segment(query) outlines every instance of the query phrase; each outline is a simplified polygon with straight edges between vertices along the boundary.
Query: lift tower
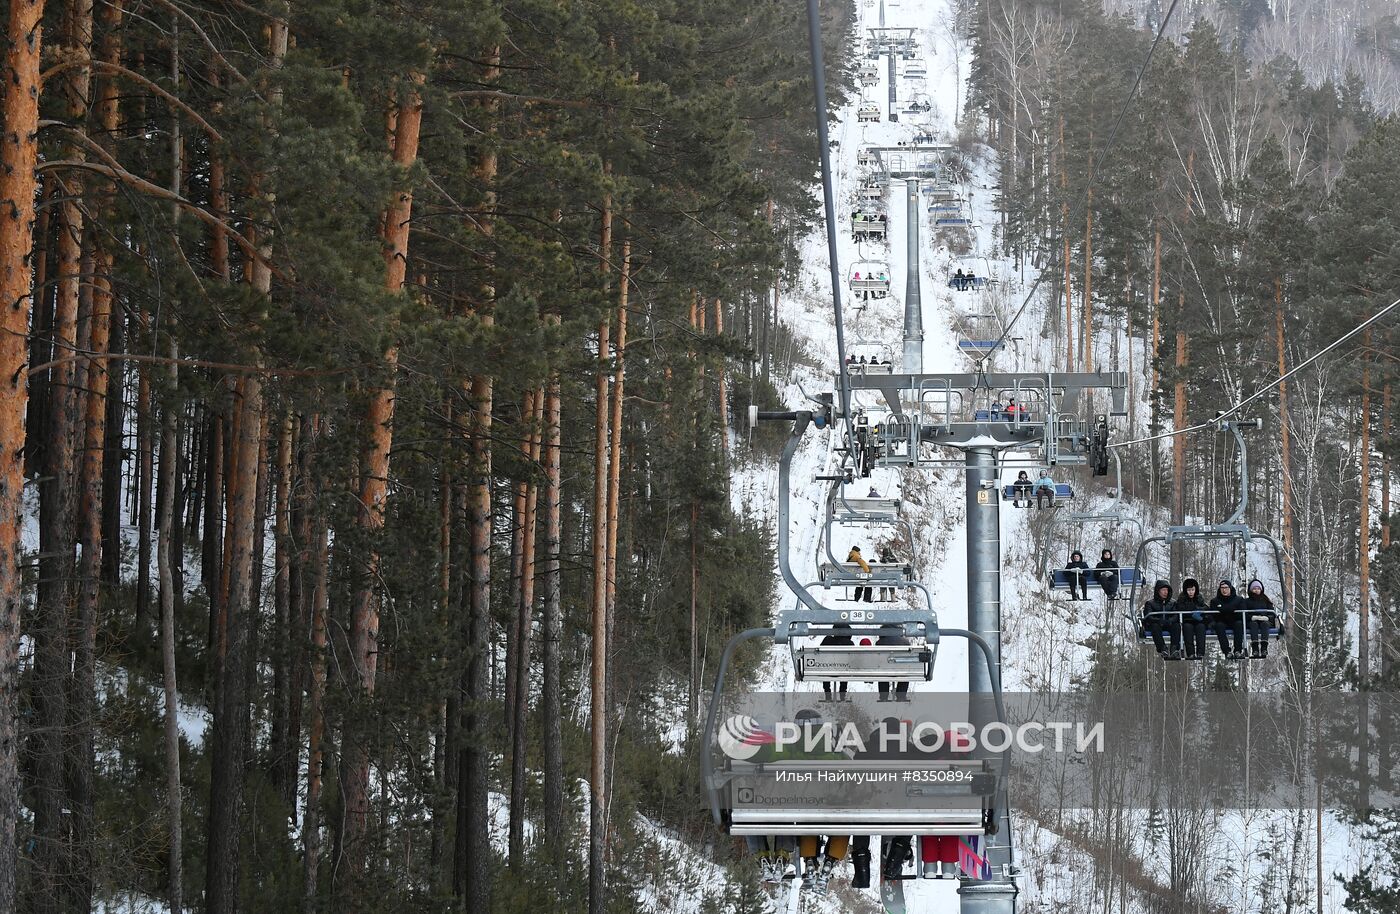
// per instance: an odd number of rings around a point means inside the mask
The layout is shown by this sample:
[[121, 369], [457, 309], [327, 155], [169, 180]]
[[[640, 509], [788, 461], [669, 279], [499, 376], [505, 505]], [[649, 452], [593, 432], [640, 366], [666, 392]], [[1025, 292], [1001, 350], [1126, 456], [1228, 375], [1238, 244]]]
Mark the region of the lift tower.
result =
[[918, 373], [922, 371], [923, 332], [920, 281], [920, 239], [919, 182], [917, 177], [908, 177], [905, 182], [907, 198], [907, 234], [905, 312], [902, 367], [905, 372]]
[[[966, 476], [967, 522], [968, 629], [991, 646], [986, 654], [969, 652], [969, 693], [989, 695], [1001, 680], [1001, 614], [1000, 469], [1010, 455], [1024, 451], [1026, 465], [1075, 465], [1089, 462], [1095, 427], [1085, 392], [1107, 390], [1113, 416], [1126, 416], [1127, 376], [1121, 372], [1069, 373], [997, 373], [980, 370], [969, 373], [936, 374], [910, 373], [850, 378], [853, 389], [876, 391], [883, 396], [892, 413], [881, 426], [876, 450], [878, 466], [931, 467], [958, 466], [958, 461], [936, 456], [938, 448], [960, 450]], [[990, 879], [963, 878], [960, 883], [961, 914], [1014, 914], [1016, 893], [1008, 806], [1005, 798], [996, 804], [998, 820], [985, 848]], [[993, 411], [992, 405], [1012, 398], [1027, 409], [1012, 415]]]

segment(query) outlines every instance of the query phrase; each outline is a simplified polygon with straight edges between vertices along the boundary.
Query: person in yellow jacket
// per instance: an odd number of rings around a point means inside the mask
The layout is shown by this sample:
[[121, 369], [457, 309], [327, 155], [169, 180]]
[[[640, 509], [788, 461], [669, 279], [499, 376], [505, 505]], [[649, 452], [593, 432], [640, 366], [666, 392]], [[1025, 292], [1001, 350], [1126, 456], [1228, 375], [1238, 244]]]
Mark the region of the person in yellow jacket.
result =
[[[871, 574], [871, 568], [863, 557], [859, 546], [853, 546], [848, 554], [847, 563], [855, 563], [864, 574]], [[869, 586], [859, 586], [855, 588], [854, 601], [873, 602], [873, 588]]]

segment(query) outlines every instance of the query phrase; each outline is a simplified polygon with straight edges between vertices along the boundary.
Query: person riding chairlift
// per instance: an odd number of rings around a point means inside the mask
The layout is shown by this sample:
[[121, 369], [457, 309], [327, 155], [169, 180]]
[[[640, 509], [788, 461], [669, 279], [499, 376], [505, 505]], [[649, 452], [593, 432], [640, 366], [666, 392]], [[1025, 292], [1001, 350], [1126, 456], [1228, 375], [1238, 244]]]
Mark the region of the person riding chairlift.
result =
[[[862, 572], [868, 576], [871, 572], [871, 568], [863, 557], [859, 546], [853, 546], [848, 554], [846, 561], [857, 565]], [[873, 602], [872, 588], [868, 586], [857, 586], [854, 593], [853, 602]]]
[[[1031, 505], [1033, 485], [1026, 470], [1021, 470], [1013, 484], [1013, 507], [1024, 507], [1028, 509]], [[1025, 504], [1020, 504], [1023, 499]]]
[[[1175, 605], [1172, 599], [1173, 589], [1168, 581], [1160, 579], [1155, 583], [1152, 597], [1147, 600], [1141, 608], [1142, 626], [1144, 632], [1151, 636], [1159, 656], [1165, 660], [1181, 660], [1181, 628], [1180, 621], [1173, 611]], [[1164, 635], [1171, 637], [1169, 650]]]
[[1096, 564], [1094, 576], [1108, 600], [1115, 600], [1119, 591], [1120, 583], [1120, 567], [1110, 549], [1102, 549], [1100, 561]]
[[1246, 655], [1243, 648], [1244, 636], [1244, 602], [1235, 590], [1231, 581], [1223, 580], [1219, 583], [1217, 594], [1210, 602], [1209, 607], [1212, 612], [1211, 627], [1218, 639], [1222, 655], [1230, 659], [1243, 659]]
[[1263, 583], [1259, 580], [1250, 580], [1245, 601], [1245, 623], [1250, 642], [1250, 655], [1254, 658], [1264, 658], [1268, 656], [1268, 649], [1270, 629], [1278, 626], [1278, 617], [1273, 603], [1265, 592]]
[[1193, 578], [1188, 578], [1183, 581], [1182, 590], [1175, 603], [1176, 611], [1181, 627], [1186, 660], [1205, 659], [1206, 634], [1209, 627], [1207, 617], [1209, 610], [1199, 591], [1199, 582]]
[[1057, 491], [1057, 484], [1047, 469], [1044, 474], [1036, 482], [1035, 487], [1036, 505], [1037, 509], [1045, 508], [1045, 500], [1048, 499], [1049, 505], [1054, 508]]
[[1072, 552], [1070, 558], [1065, 567], [1066, 575], [1068, 579], [1071, 601], [1088, 600], [1087, 591], [1088, 572], [1089, 566], [1084, 560], [1081, 552], [1077, 551]]

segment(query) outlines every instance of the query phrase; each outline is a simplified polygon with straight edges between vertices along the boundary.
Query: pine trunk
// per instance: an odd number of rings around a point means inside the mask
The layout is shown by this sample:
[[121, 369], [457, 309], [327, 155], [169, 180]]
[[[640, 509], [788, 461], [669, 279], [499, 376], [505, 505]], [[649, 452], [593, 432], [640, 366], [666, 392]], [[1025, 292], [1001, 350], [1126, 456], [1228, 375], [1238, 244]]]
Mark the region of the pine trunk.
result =
[[228, 586], [217, 643], [222, 659], [217, 679], [212, 732], [208, 847], [206, 861], [206, 903], [209, 914], [234, 914], [239, 910], [240, 826], [249, 732], [248, 670], [252, 623], [255, 523], [263, 417], [261, 378], [252, 374], [237, 381], [234, 408], [238, 414], [230, 459], [228, 537], [229, 557]]
[[1280, 582], [1285, 600], [1290, 602], [1295, 590], [1293, 580], [1294, 560], [1293, 489], [1291, 443], [1292, 432], [1289, 415], [1288, 382], [1282, 378], [1287, 374], [1286, 358], [1283, 286], [1281, 279], [1275, 278], [1275, 324], [1278, 372], [1280, 379], [1278, 386], [1279, 424], [1281, 440], [1282, 512], [1282, 533], [1284, 548], [1285, 580]]
[[[1362, 360], [1359, 465], [1359, 529], [1358, 552], [1359, 561], [1358, 628], [1358, 679], [1362, 690], [1368, 689], [1371, 672], [1370, 635], [1370, 612], [1371, 590], [1370, 571], [1371, 525], [1371, 406], [1371, 332], [1368, 328], [1362, 335]], [[1363, 768], [1363, 783], [1366, 774]]]
[[[563, 750], [561, 728], [562, 706], [561, 696], [562, 582], [560, 553], [562, 540], [561, 405], [559, 372], [551, 368], [547, 385], [544, 414], [543, 445], [545, 559], [542, 643], [542, 682], [541, 709], [544, 775], [543, 812], [544, 838], [549, 860], [557, 866], [563, 862], [562, 851], [565, 843]], [[550, 327], [559, 327], [560, 316], [552, 313], [545, 318]]]
[[3, 129], [0, 139], [0, 252], [0, 301], [8, 303], [0, 312], [0, 496], [0, 849], [0, 910], [18, 910], [16, 837], [20, 783], [17, 757], [20, 624], [21, 602], [20, 537], [27, 401], [27, 343], [33, 291], [30, 257], [34, 238], [38, 111], [43, 4], [40, 0], [10, 0], [0, 106]]
[[124, 456], [126, 437], [124, 429], [126, 398], [126, 379], [125, 360], [118, 356], [126, 351], [126, 321], [114, 306], [112, 310], [108, 348], [116, 357], [107, 362], [108, 386], [104, 423], [107, 430], [104, 440], [102, 479], [103, 503], [101, 545], [102, 558], [101, 583], [109, 588], [121, 583], [121, 560]]
[[276, 454], [276, 480], [274, 514], [274, 615], [273, 636], [269, 652], [273, 675], [272, 717], [270, 731], [270, 773], [274, 786], [281, 788], [281, 774], [286, 768], [286, 760], [296, 744], [295, 738], [289, 738], [290, 707], [293, 700], [292, 659], [295, 641], [291, 617], [292, 611], [291, 570], [295, 546], [292, 539], [291, 492], [293, 481], [293, 417], [287, 413], [278, 424]]
[[181, 559], [172, 537], [175, 525], [176, 475], [179, 461], [177, 389], [178, 385], [178, 347], [172, 342], [161, 415], [160, 473], [157, 542], [157, 561], [164, 704], [163, 729], [166, 782], [166, 825], [168, 837], [167, 901], [171, 914], [179, 914], [183, 909], [183, 842], [178, 693], [175, 646], [176, 642], [175, 581], [172, 569]]
[[[538, 501], [538, 486], [533, 480], [528, 483], [525, 503], [521, 517], [521, 576], [518, 597], [516, 627], [518, 640], [515, 657], [517, 692], [512, 706], [510, 810], [508, 832], [509, 865], [513, 868], [524, 866], [524, 845], [527, 727], [529, 695], [530, 639], [535, 588], [536, 520]], [[526, 413], [529, 431], [524, 452], [532, 467], [539, 462], [541, 447], [540, 429], [543, 410], [543, 390], [528, 392]]]
[[[1155, 433], [1160, 427], [1159, 413], [1160, 393], [1161, 321], [1160, 313], [1161, 295], [1161, 229], [1159, 223], [1154, 230], [1153, 260], [1151, 338], [1150, 346], [1151, 384], [1149, 391], [1151, 401], [1149, 431]], [[1152, 468], [1149, 500], [1155, 501], [1158, 495], [1158, 488], [1161, 477], [1160, 450], [1154, 441], [1151, 447]]]
[[[492, 521], [492, 452], [491, 445], [494, 378], [488, 374], [473, 375], [468, 390], [471, 435], [468, 460], [470, 481], [464, 494], [468, 528], [468, 603], [466, 641], [467, 658], [463, 689], [466, 705], [458, 759], [457, 831], [454, 852], [454, 891], [468, 911], [489, 910], [491, 895], [490, 871], [492, 854], [487, 827], [490, 756], [485, 737], [490, 683], [491, 557]], [[484, 244], [493, 244], [497, 154], [490, 148], [481, 155], [476, 173], [486, 193], [477, 222]], [[482, 285], [478, 319], [485, 330], [492, 326], [496, 291], [493, 272]], [[492, 85], [500, 75], [501, 49], [497, 45], [488, 54], [482, 82]], [[481, 106], [486, 120], [494, 119], [496, 103], [490, 100]], [[488, 271], [494, 271], [494, 255], [488, 255]]]
[[[726, 470], [724, 476], [726, 491], [728, 487], [729, 437], [729, 405], [727, 384], [726, 357], [721, 353], [718, 360], [717, 377], [718, 411], [718, 430], [723, 466]], [[716, 297], [714, 304], [715, 331], [716, 337], [722, 337], [724, 333], [723, 308], [722, 301]]]
[[[609, 431], [608, 365], [609, 357], [609, 322], [605, 316], [598, 326], [598, 366], [596, 378], [592, 568], [593, 575], [590, 716], [591, 740], [590, 768], [589, 891], [589, 914], [606, 914], [605, 856], [606, 800], [605, 778], [606, 772], [607, 597], [607, 574]], [[612, 205], [609, 197], [603, 204], [599, 257], [605, 277], [608, 273], [612, 247]]]
[[[317, 900], [321, 831], [321, 799], [323, 780], [325, 717], [324, 708], [327, 674], [327, 624], [329, 597], [329, 547], [327, 523], [317, 506], [313, 509], [310, 566], [313, 576], [310, 601], [310, 640], [307, 706], [308, 728], [308, 760], [306, 776], [306, 798], [303, 816], [302, 838], [303, 848], [303, 914], [314, 914], [320, 907]], [[321, 419], [313, 416], [311, 423], [313, 441], [320, 436]]]
[[608, 532], [607, 543], [606, 598], [608, 610], [608, 627], [610, 640], [615, 616], [617, 585], [617, 551], [620, 490], [622, 426], [624, 411], [625, 375], [625, 353], [627, 342], [629, 290], [631, 279], [631, 239], [623, 242], [615, 341], [615, 363], [613, 367], [612, 395], [610, 405], [610, 435], [614, 455], [608, 466]]
[[[1093, 223], [1093, 191], [1091, 186], [1087, 192], [1086, 222], [1084, 252], [1084, 280], [1081, 309], [1083, 320], [1081, 331], [1081, 343], [1083, 371], [1088, 372], [1094, 371], [1092, 275], [1093, 253], [1092, 235]], [[1092, 161], [1088, 180], [1092, 182]]]
[[[369, 890], [363, 883], [369, 849], [367, 832], [370, 735], [365, 722], [345, 727], [342, 785], [343, 821], [341, 839], [345, 875], [336, 879], [336, 893], [342, 910], [360, 910]], [[393, 434], [395, 380], [398, 358], [397, 346], [391, 346], [385, 356], [385, 382], [372, 396], [364, 425], [369, 440], [363, 458], [357, 523], [371, 544], [383, 525]], [[375, 589], [380, 559], [377, 546], [372, 544], [352, 600], [349, 641], [353, 667], [352, 681], [362, 713], [374, 692], [378, 660], [379, 613]], [[383, 231], [386, 291], [395, 295], [403, 294], [406, 276], [413, 194], [411, 188], [404, 187], [384, 214]], [[422, 115], [422, 99], [415, 90], [398, 103], [394, 118], [392, 160], [404, 174], [417, 162]]]
[[1068, 186], [1064, 131], [1065, 127], [1063, 114], [1059, 119], [1060, 177], [1060, 186], [1062, 198], [1061, 209], [1061, 233], [1063, 237], [1063, 290], [1065, 313], [1066, 359], [1064, 371], [1074, 371], [1074, 329], [1071, 274], [1072, 266], [1069, 224]]

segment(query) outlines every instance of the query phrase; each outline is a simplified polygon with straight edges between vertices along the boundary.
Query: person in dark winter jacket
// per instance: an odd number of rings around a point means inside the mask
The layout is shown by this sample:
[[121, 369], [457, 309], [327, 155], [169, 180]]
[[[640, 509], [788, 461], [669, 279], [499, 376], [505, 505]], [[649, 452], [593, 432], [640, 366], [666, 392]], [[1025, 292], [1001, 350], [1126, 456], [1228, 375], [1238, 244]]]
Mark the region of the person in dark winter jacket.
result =
[[1187, 660], [1203, 659], [1205, 655], [1206, 634], [1209, 626], [1209, 609], [1200, 593], [1198, 580], [1191, 578], [1183, 580], [1182, 589], [1174, 605], [1180, 621]]
[[1216, 634], [1223, 655], [1231, 659], [1242, 659], [1245, 655], [1243, 648], [1244, 638], [1244, 624], [1243, 617], [1244, 603], [1229, 580], [1223, 580], [1219, 583], [1217, 595], [1208, 604], [1211, 611], [1210, 625]]
[[1110, 549], [1102, 549], [1101, 558], [1095, 567], [1094, 577], [1100, 586], [1108, 600], [1116, 599], [1120, 585], [1120, 568]]
[[[824, 637], [820, 643], [824, 646], [853, 646], [854, 642], [852, 637], [849, 633], [851, 627], [849, 623], [837, 623], [833, 626], [832, 633]], [[844, 681], [839, 682], [823, 681], [822, 686], [825, 700], [830, 700], [834, 695], [843, 701], [847, 699], [848, 683]]]
[[[1152, 638], [1158, 653], [1163, 659], [1181, 659], [1181, 628], [1178, 618], [1174, 613], [1175, 608], [1172, 598], [1173, 591], [1168, 581], [1159, 579], [1155, 583], [1152, 597], [1142, 605], [1142, 627]], [[1171, 646], [1169, 651], [1164, 636], [1169, 636]]]
[[[890, 544], [886, 543], [881, 546], [878, 554], [879, 562], [885, 565], [892, 565], [896, 563], [896, 557], [893, 549]], [[879, 590], [878, 600], [881, 602], [892, 602], [895, 598], [895, 588], [882, 586]]]
[[[1021, 501], [1025, 502], [1024, 507], [1029, 508], [1031, 505], [1033, 484], [1025, 470], [1021, 470], [1013, 484], [1013, 507], [1022, 507]], [[999, 406], [994, 404], [993, 418], [998, 419]]]
[[1069, 583], [1069, 587], [1072, 600], [1087, 600], [1087, 572], [1089, 568], [1082, 555], [1079, 551], [1074, 551], [1065, 567]]
[[[882, 626], [876, 645], [907, 645], [911, 642], [904, 636], [900, 626]], [[901, 702], [908, 701], [909, 682], [901, 681], [893, 684], [894, 700]], [[878, 701], [890, 701], [891, 683], [886, 681], [877, 682]]]
[[1278, 625], [1278, 617], [1274, 605], [1264, 590], [1264, 585], [1259, 579], [1250, 580], [1244, 601], [1245, 611], [1244, 616], [1251, 647], [1251, 656], [1257, 658], [1267, 657], [1270, 629]]

